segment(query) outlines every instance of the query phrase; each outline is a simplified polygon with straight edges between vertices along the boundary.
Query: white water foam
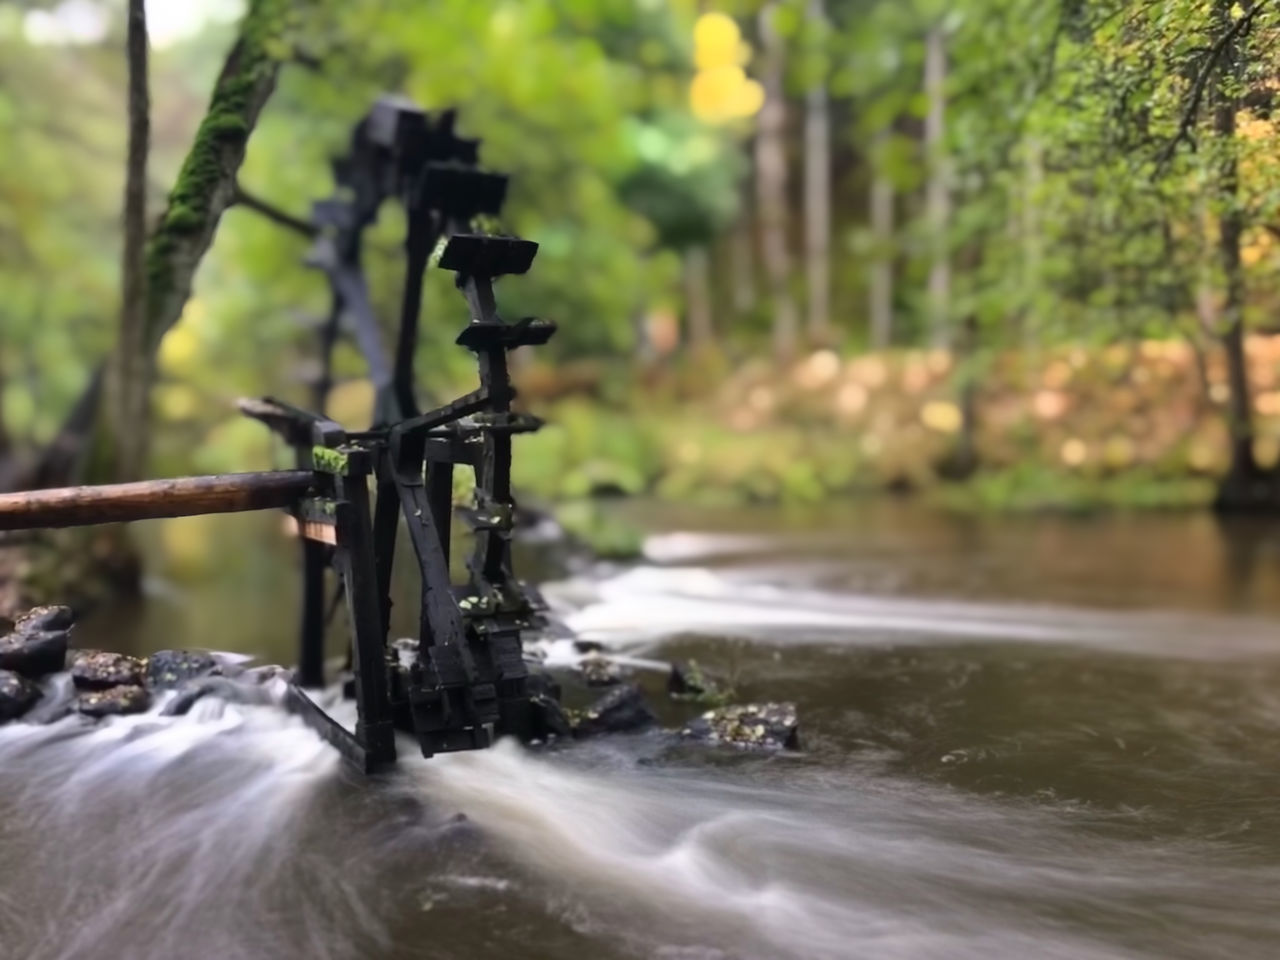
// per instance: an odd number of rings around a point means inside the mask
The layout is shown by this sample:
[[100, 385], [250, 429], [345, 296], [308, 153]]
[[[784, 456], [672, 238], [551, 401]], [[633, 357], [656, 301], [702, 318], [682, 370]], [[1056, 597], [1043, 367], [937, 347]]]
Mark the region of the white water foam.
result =
[[[568, 888], [588, 907], [584, 928], [626, 940], [638, 956], [723, 956], [741, 960], [882, 958], [886, 960], [960, 960], [1027, 956], [1077, 959], [1181, 956], [1176, 931], [1149, 938], [1164, 925], [1162, 918], [1194, 903], [1215, 919], [1203, 929], [1205, 943], [1239, 922], [1260, 923], [1273, 935], [1280, 932], [1280, 918], [1266, 919], [1264, 884], [1280, 877], [1275, 867], [1252, 870], [1212, 865], [1208, 857], [1189, 868], [1186, 850], [1132, 848], [1073, 831], [1069, 818], [1042, 808], [993, 805], [917, 784], [829, 776], [745, 783], [678, 770], [638, 767], [599, 755], [583, 767], [544, 761], [505, 743], [488, 752], [445, 757], [417, 767], [426, 792], [461, 808], [525, 868]], [[1086, 931], [1114, 919], [1119, 935], [1104, 938]], [[1092, 916], [1076, 930], [1054, 917]], [[1256, 890], [1239, 901], [1225, 891]], [[1126, 945], [1128, 927], [1137, 945]]]
[[599, 581], [572, 580], [543, 586], [543, 592], [557, 613], [580, 637], [635, 654], [683, 632], [738, 637], [777, 643], [815, 642], [874, 645], [907, 643], [986, 640], [1071, 645], [1130, 653], [1205, 659], [1256, 657], [1280, 653], [1280, 632], [1268, 621], [1236, 617], [967, 602], [938, 599], [844, 594], [771, 583], [768, 569], [726, 572], [703, 567], [640, 566]]
[[[160, 717], [164, 699], [148, 713], [91, 723], [75, 715], [47, 725], [16, 723], [0, 727], [0, 954], [18, 960], [93, 960], [97, 958], [201, 957], [244, 958], [307, 956], [325, 959], [351, 956], [354, 942], [376, 940], [380, 929], [356, 888], [367, 871], [318, 860], [312, 853], [316, 811], [343, 778], [338, 755], [299, 721], [277, 707], [233, 704], [208, 696], [183, 717]], [[63, 676], [50, 683], [54, 692], [69, 687]]]
[[[388, 780], [361, 780], [345, 772], [335, 751], [282, 709], [206, 699], [183, 718], [146, 714], [89, 724], [74, 716], [47, 726], [9, 724], [0, 736], [0, 955], [25, 960], [169, 960], [174, 957], [260, 958], [497, 957], [493, 941], [512, 896], [534, 901], [523, 922], [573, 930], [610, 957], [715, 958], [722, 960], [963, 960], [1021, 956], [1089, 960], [1221, 955], [1266, 957], [1257, 946], [1280, 937], [1280, 918], [1267, 906], [1280, 877], [1275, 865], [1233, 866], [1213, 847], [1129, 844], [1079, 827], [1070, 811], [984, 800], [876, 773], [759, 762], [747, 773], [638, 764], [644, 741], [626, 740], [537, 756], [506, 742], [489, 751], [421, 760], [403, 743], [401, 771]], [[393, 939], [405, 897], [424, 884], [467, 893], [474, 916], [451, 928], [416, 919], [410, 943]], [[454, 867], [439, 856], [437, 824], [462, 810], [500, 860]], [[390, 814], [406, 801], [425, 811], [398, 820]], [[517, 925], [505, 937], [540, 936]]]

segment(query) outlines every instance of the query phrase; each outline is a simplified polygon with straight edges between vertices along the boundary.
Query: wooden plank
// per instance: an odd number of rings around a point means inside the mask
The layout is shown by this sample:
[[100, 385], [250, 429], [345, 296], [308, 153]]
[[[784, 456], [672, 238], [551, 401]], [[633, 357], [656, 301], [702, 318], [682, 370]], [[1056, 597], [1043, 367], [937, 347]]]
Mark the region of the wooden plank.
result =
[[310, 492], [315, 477], [311, 471], [273, 471], [266, 472], [184, 477], [121, 484], [48, 489], [0, 495], [0, 530], [29, 529], [88, 525], [215, 513], [240, 512], [285, 507]]
[[300, 536], [305, 539], [331, 545], [337, 545], [337, 535], [336, 526], [308, 520], [302, 522], [299, 529]]

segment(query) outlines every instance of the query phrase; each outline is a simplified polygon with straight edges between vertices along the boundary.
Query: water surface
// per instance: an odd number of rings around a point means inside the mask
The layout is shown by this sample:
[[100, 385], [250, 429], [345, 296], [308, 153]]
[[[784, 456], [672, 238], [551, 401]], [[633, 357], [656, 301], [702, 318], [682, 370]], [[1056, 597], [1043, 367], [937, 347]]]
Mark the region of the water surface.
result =
[[[655, 732], [533, 753], [507, 744], [482, 753], [410, 761], [375, 783], [354, 778], [306, 728], [272, 707], [202, 702], [189, 718], [134, 717], [99, 726], [0, 727], [0, 955], [27, 958], [605, 958], [1144, 958], [1273, 957], [1280, 930], [1280, 760], [1280, 533], [1266, 525], [1220, 526], [1207, 516], [1173, 515], [1082, 520], [957, 518], [892, 503], [817, 514], [758, 511], [723, 514], [624, 507], [654, 532], [645, 564], [599, 569], [548, 585], [547, 594], [574, 629], [642, 662], [694, 657], [731, 678], [744, 699], [792, 699], [802, 714], [804, 751], [770, 756], [694, 749]], [[145, 532], [158, 554], [146, 604], [103, 612], [83, 625], [79, 642], [137, 651], [195, 644], [289, 658], [296, 588], [288, 566], [294, 551], [262, 517], [204, 527], [201, 551], [156, 524]], [[688, 710], [663, 703], [663, 719], [676, 724]], [[663, 677], [641, 670], [640, 679], [659, 696]]]

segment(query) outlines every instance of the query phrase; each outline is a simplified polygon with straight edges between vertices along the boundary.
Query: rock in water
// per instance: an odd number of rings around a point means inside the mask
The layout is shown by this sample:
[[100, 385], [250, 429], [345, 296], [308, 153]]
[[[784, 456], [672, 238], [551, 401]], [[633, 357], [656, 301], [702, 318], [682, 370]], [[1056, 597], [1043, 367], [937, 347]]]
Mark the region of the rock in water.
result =
[[722, 685], [703, 670], [695, 659], [683, 663], [673, 662], [667, 685], [668, 694], [675, 699], [695, 702], [711, 706], [725, 706], [733, 691]]
[[19, 718], [32, 708], [41, 697], [41, 692], [38, 686], [23, 676], [7, 670], [0, 670], [0, 722], [5, 722]]
[[622, 682], [624, 674], [622, 668], [612, 660], [607, 657], [594, 653], [583, 658], [579, 663], [579, 670], [585, 683], [589, 686], [609, 686]]
[[200, 652], [173, 650], [165, 650], [154, 653], [147, 658], [145, 676], [147, 686], [158, 689], [169, 689], [178, 687], [198, 678], [222, 673], [221, 665], [212, 656]]
[[190, 712], [197, 702], [207, 697], [214, 697], [232, 703], [267, 706], [276, 702], [264, 685], [213, 675], [196, 679], [181, 690], [161, 711], [161, 716], [183, 716]]
[[799, 749], [798, 723], [795, 705], [788, 703], [765, 703], [727, 707], [708, 711], [687, 723], [681, 731], [683, 737], [710, 743], [722, 743], [745, 748], [786, 749]]
[[560, 702], [562, 693], [559, 683], [549, 674], [542, 672], [531, 672], [527, 682], [529, 713], [528, 729], [525, 736], [531, 739], [546, 741], [556, 738], [567, 738], [573, 736], [573, 728], [568, 715]]
[[144, 712], [150, 706], [150, 693], [140, 685], [126, 684], [99, 690], [82, 690], [78, 697], [77, 708], [81, 714], [95, 718]]
[[74, 625], [74, 616], [70, 607], [64, 606], [39, 606], [30, 609], [18, 617], [15, 623], [15, 632], [22, 633], [53, 632], [67, 632]]
[[573, 735], [574, 730], [568, 714], [558, 701], [542, 696], [534, 696], [529, 698], [529, 705], [532, 716], [530, 728], [532, 739], [545, 742], [553, 739], [568, 738]]
[[530, 671], [527, 681], [527, 700], [505, 703], [502, 707], [499, 733], [516, 737], [526, 743], [551, 741], [556, 739], [572, 737], [572, 726], [567, 713], [560, 704], [561, 692], [559, 684], [551, 674], [535, 669]]
[[559, 703], [562, 699], [562, 688], [555, 676], [548, 672], [536, 669], [530, 671], [527, 680], [527, 691], [530, 697], [540, 696], [549, 698]]
[[26, 632], [19, 630], [0, 638], [0, 670], [8, 670], [30, 679], [37, 679], [64, 669], [68, 646], [68, 630], [46, 631], [34, 629]]
[[147, 668], [143, 661], [137, 658], [121, 654], [102, 651], [77, 651], [74, 656], [70, 672], [76, 687], [82, 689], [104, 689], [121, 686], [142, 686]]
[[585, 710], [573, 715], [574, 722], [573, 731], [576, 737], [594, 736], [602, 734], [635, 731], [655, 725], [657, 719], [645, 703], [641, 689], [636, 684], [617, 684]]

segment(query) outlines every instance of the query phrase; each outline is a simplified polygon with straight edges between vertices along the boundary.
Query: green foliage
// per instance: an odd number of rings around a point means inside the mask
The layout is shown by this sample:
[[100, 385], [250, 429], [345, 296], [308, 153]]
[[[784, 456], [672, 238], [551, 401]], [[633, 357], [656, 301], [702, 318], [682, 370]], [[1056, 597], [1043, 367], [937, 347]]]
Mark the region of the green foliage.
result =
[[619, 185], [620, 198], [655, 225], [659, 245], [677, 250], [711, 243], [732, 221], [738, 212], [738, 182], [745, 171], [745, 162], [732, 141], [686, 114], [668, 113], [649, 122], [633, 118], [627, 125], [629, 145], [636, 158], [634, 168], [623, 177]]
[[1207, 478], [1186, 476], [1168, 477], [1151, 470], [1137, 469], [1106, 477], [1092, 477], [1050, 468], [1031, 461], [1006, 470], [981, 472], [964, 485], [938, 488], [930, 496], [944, 507], [965, 512], [1038, 512], [1051, 511], [1084, 514], [1113, 509], [1174, 509], [1203, 508], [1212, 501], [1216, 484]]
[[560, 503], [555, 510], [556, 519], [567, 532], [587, 546], [600, 559], [624, 561], [638, 559], [643, 553], [643, 535], [640, 530], [620, 520], [602, 504], [591, 500], [581, 499]]
[[[1183, 335], [1203, 348], [1230, 319], [1219, 221], [1227, 214], [1242, 218], [1240, 300], [1247, 325], [1266, 326], [1280, 306], [1280, 178], [1273, 107], [1280, 12], [1268, 6], [1196, 0], [1141, 5], [1114, 0], [827, 0], [825, 23], [811, 17], [809, 0], [777, 0], [776, 23], [786, 48], [791, 248], [801, 248], [804, 94], [824, 85], [833, 126], [833, 321], [843, 349], [864, 344], [868, 262], [889, 257], [895, 286], [895, 341], [925, 347], [926, 279], [939, 239], [952, 269], [950, 318], [973, 325], [977, 356], [950, 366], [982, 382], [991, 352], [1011, 345], [1044, 352], [1061, 343], [1098, 345], [1145, 336]], [[757, 238], [749, 197], [750, 127], [705, 127], [689, 111], [693, 22], [706, 5], [687, 0], [382, 0], [371, 2], [256, 0], [262, 23], [243, 55], [289, 62], [250, 142], [241, 180], [246, 189], [300, 216], [332, 187], [327, 159], [344, 147], [352, 123], [380, 91], [402, 91], [430, 108], [457, 106], [464, 134], [482, 137], [484, 165], [513, 175], [508, 209], [496, 225], [539, 242], [537, 269], [499, 284], [499, 306], [506, 316], [545, 315], [561, 328], [543, 355], [555, 362], [633, 357], [643, 320], [680, 302], [680, 253], [707, 246], [721, 367], [696, 379], [718, 381], [764, 349], [769, 314], [755, 249], [740, 310], [728, 239], [736, 231]], [[116, 34], [80, 48], [29, 43], [17, 12], [0, 11], [0, 328], [0, 440], [29, 451], [50, 437], [109, 345], [116, 317], [125, 79]], [[197, 278], [194, 302], [162, 352], [156, 469], [243, 469], [270, 461], [270, 449], [231, 410], [237, 395], [271, 393], [305, 404], [316, 372], [314, 326], [329, 300], [323, 277], [300, 267], [306, 241], [248, 210], [231, 210]], [[699, 418], [662, 412], [617, 381], [598, 389], [611, 403], [558, 403], [546, 432], [522, 442], [518, 480], [525, 488], [576, 501], [603, 491], [687, 498], [810, 501], [891, 481], [858, 449], [827, 443], [820, 423], [730, 430], [725, 411]], [[230, 40], [229, 27], [212, 27], [184, 45], [155, 52], [152, 217], [172, 195], [152, 253], [205, 224], [205, 189], [221, 147], [244, 139], [243, 88], [227, 86], [199, 125]], [[419, 369], [436, 394], [471, 386], [472, 359], [452, 342], [466, 310], [447, 276], [429, 271]], [[389, 334], [398, 309], [403, 215], [391, 207], [370, 233], [365, 254], [374, 308]], [[972, 496], [1032, 503], [1089, 499], [1084, 479], [998, 470], [975, 480]], [[944, 164], [922, 146], [924, 36], [941, 28], [947, 55]], [[893, 184], [895, 235], [872, 244], [867, 196], [873, 176]], [[924, 185], [942, 168], [952, 211], [942, 230], [925, 216]], [[726, 0], [715, 7], [735, 17], [753, 44], [761, 0]], [[347, 344], [335, 356], [340, 392], [364, 374], [363, 363]], [[1170, 491], [1139, 476], [1115, 498], [1159, 502]], [[930, 469], [923, 445], [894, 480], [913, 484]], [[1224, 33], [1239, 27], [1230, 71], [1211, 60]], [[1007, 431], [1029, 450], [1048, 428], [1029, 421]], [[1234, 135], [1215, 129], [1216, 108], [1231, 104]], [[805, 272], [797, 266], [791, 285], [803, 304]]]

